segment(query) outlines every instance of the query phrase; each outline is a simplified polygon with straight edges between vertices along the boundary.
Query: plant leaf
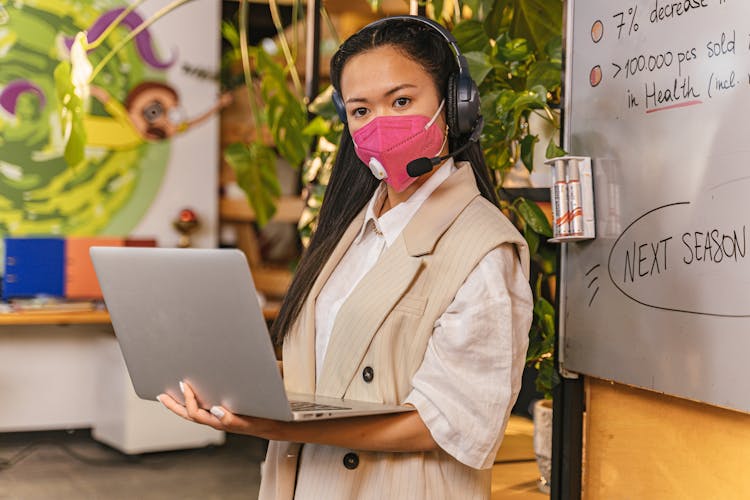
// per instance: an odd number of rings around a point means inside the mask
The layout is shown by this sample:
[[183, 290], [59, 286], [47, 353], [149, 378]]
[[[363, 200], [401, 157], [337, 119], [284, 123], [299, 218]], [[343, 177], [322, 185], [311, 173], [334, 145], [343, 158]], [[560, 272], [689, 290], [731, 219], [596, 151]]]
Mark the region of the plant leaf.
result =
[[546, 149], [546, 157], [547, 159], [560, 157], [569, 155], [565, 150], [561, 148], [554, 142], [554, 138], [550, 138], [550, 140]]
[[[87, 137], [83, 122], [83, 111], [74, 113], [71, 124], [71, 131], [66, 144], [63, 156], [68, 166], [74, 166], [78, 165], [84, 160]], [[80, 98], [77, 107], [82, 108], [82, 104], [80, 104]]]
[[489, 37], [495, 39], [498, 35], [503, 23], [505, 10], [509, 3], [509, 0], [496, 0], [492, 5], [492, 7], [485, 17], [483, 24], [485, 31]]
[[561, 67], [549, 61], [537, 61], [530, 66], [527, 78], [527, 85], [530, 87], [538, 86], [547, 89], [557, 88], [561, 85], [563, 77]]
[[539, 140], [538, 135], [528, 134], [520, 141], [521, 151], [521, 159], [524, 165], [529, 172], [533, 172], [533, 152], [534, 146]]
[[75, 88], [72, 82], [71, 73], [71, 64], [67, 61], [63, 61], [54, 69], [54, 79], [63, 136], [65, 141], [64, 158], [69, 167], [74, 167], [83, 161], [85, 154], [85, 147], [87, 140], [86, 133], [83, 123], [84, 108], [82, 99], [75, 92]]
[[552, 398], [552, 390], [559, 378], [556, 378], [556, 373], [554, 369], [554, 364], [552, 358], [550, 357], [541, 360], [538, 367], [539, 373], [536, 382], [536, 389], [544, 394], [545, 398], [550, 399]]
[[472, 51], [474, 52], [463, 53], [466, 59], [468, 64], [469, 71], [477, 85], [481, 84], [489, 73], [493, 68], [489, 55], [484, 52]]
[[479, 10], [480, 0], [463, 0], [462, 5], [471, 9], [473, 18], [477, 18], [478, 13], [479, 15]]
[[532, 88], [531, 90], [518, 94], [512, 104], [513, 113], [512, 116], [512, 128], [514, 137], [521, 132], [521, 118], [526, 117], [531, 110], [544, 108], [546, 102], [545, 95], [539, 92], [539, 88]]
[[548, 42], [545, 51], [550, 62], [561, 68], [562, 64], [562, 36], [555, 36]]
[[550, 316], [554, 319], [555, 312], [554, 307], [549, 301], [542, 297], [539, 297], [536, 301], [534, 305], [534, 313], [537, 317], [542, 318], [545, 316]]
[[307, 111], [301, 101], [289, 88], [284, 70], [264, 50], [255, 50], [258, 71], [262, 74], [261, 91], [263, 100], [266, 104], [266, 120], [280, 155], [296, 168], [300, 166], [306, 157], [309, 146], [309, 138], [302, 132], [307, 124]]
[[519, 213], [526, 223], [535, 231], [540, 234], [548, 237], [552, 237], [552, 230], [549, 222], [543, 211], [539, 207], [536, 203], [525, 198], [522, 197], [517, 200], [516, 205]]
[[540, 240], [538, 233], [531, 229], [530, 225], [525, 225], [523, 234], [529, 248], [529, 253], [533, 255], [537, 252], [539, 246]]
[[240, 50], [240, 39], [238, 31], [234, 24], [227, 21], [223, 21], [221, 25], [221, 33], [224, 39], [231, 45], [234, 50]]
[[563, 2], [559, 0], [515, 0], [513, 20], [511, 30], [512, 36], [526, 38], [537, 52], [543, 50], [551, 40], [560, 34], [562, 23]]
[[543, 329], [547, 340], [548, 338], [551, 342], [548, 348], [551, 351], [554, 347], [554, 338], [555, 330], [554, 315], [549, 314], [545, 314], [542, 318]]
[[332, 85], [329, 85], [326, 89], [319, 94], [310, 104], [308, 107], [309, 112], [323, 117], [328, 120], [338, 116], [331, 97], [334, 89]]
[[276, 155], [273, 150], [261, 143], [256, 141], [248, 145], [241, 143], [232, 143], [224, 149], [224, 158], [234, 171], [239, 185], [246, 194], [249, 203], [255, 213], [257, 224], [262, 227], [270, 220], [276, 210], [276, 202], [280, 194], [280, 188], [276, 172]]
[[482, 23], [476, 20], [471, 19], [462, 21], [453, 28], [452, 33], [456, 39], [460, 48], [463, 53], [478, 51], [480, 52], [486, 50], [489, 45], [489, 38], [484, 30]]
[[538, 252], [534, 259], [540, 267], [541, 271], [546, 275], [550, 276], [555, 274], [557, 262], [556, 248], [550, 248], [551, 245], [540, 245]]
[[489, 123], [495, 121], [497, 118], [496, 104], [500, 94], [500, 93], [496, 91], [494, 92], [490, 92], [482, 93], [481, 97], [480, 106], [482, 115], [485, 119], [485, 123]]
[[433, 6], [433, 10], [435, 19], [439, 21], [441, 17], [443, 11], [444, 5], [444, 0], [429, 0], [429, 3]]
[[309, 122], [305, 128], [302, 131], [303, 134], [309, 137], [320, 136], [324, 136], [330, 132], [331, 127], [330, 122], [321, 116], [316, 116], [313, 120]]
[[531, 54], [531, 49], [526, 39], [522, 38], [515, 38], [506, 41], [506, 42], [498, 47], [498, 56], [505, 61], [522, 61], [528, 58]]

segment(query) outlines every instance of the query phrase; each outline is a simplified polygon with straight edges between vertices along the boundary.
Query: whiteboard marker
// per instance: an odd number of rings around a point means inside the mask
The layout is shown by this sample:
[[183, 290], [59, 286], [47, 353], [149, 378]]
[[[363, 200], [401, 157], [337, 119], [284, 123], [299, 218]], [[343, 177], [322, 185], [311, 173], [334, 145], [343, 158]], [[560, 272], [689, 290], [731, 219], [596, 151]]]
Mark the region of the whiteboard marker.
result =
[[565, 159], [555, 160], [553, 172], [553, 189], [552, 187], [554, 224], [553, 231], [555, 237], [562, 237], [569, 236], [570, 232], [566, 175], [566, 163]]
[[574, 159], [568, 162], [568, 172], [567, 187], [569, 218], [569, 232], [571, 236], [583, 236], [584, 232], [583, 223], [582, 192], [580, 177], [580, 172], [577, 160]]

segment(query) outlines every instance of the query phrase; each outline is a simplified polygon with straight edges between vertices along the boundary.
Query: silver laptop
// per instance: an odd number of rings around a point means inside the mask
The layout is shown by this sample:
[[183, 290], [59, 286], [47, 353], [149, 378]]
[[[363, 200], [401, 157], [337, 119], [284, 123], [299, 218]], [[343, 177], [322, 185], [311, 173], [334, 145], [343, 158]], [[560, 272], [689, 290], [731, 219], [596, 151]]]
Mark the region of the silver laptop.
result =
[[390, 405], [298, 394], [286, 394], [276, 361], [274, 351], [244, 254], [238, 250], [222, 249], [186, 249], [111, 247], [92, 247], [90, 252], [112, 323], [136, 393], [143, 399], [154, 400], [158, 394], [165, 393], [184, 403], [178, 381], [185, 380], [193, 387], [203, 408], [221, 405], [234, 413], [285, 421], [344, 417], [408, 411], [413, 407]]

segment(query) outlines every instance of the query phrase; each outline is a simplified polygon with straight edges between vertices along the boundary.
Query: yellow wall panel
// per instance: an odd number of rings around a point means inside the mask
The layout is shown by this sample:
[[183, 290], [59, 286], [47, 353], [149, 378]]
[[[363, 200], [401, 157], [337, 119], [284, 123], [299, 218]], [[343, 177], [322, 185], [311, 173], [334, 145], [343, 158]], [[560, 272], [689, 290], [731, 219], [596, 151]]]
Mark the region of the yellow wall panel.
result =
[[750, 482], [747, 477], [750, 464], [750, 415], [587, 377], [586, 384], [586, 413], [584, 434], [583, 497], [588, 500], [609, 499], [717, 499], [750, 498]]

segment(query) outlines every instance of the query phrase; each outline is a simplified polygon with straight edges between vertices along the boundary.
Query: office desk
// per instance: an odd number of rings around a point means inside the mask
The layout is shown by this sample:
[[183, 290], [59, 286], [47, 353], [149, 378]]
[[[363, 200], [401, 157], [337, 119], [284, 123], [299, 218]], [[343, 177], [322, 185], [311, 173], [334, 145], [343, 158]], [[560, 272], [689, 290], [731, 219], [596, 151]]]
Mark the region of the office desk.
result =
[[[110, 318], [107, 310], [94, 310], [92, 311], [24, 311], [5, 313], [0, 313], [0, 327], [9, 325], [20, 326], [63, 325], [76, 325], [91, 324], [110, 325]], [[263, 308], [263, 315], [266, 320], [274, 320], [278, 314], [280, 307], [280, 302], [269, 301]]]
[[[0, 399], [3, 403], [0, 409], [0, 432], [10, 432], [83, 428], [91, 428], [95, 438], [128, 454], [196, 447], [224, 443], [224, 433], [182, 420], [169, 412], [158, 403], [139, 399], [133, 389], [106, 311], [81, 312], [17, 312], [0, 314]], [[268, 309], [267, 315], [275, 314], [273, 309]]]

